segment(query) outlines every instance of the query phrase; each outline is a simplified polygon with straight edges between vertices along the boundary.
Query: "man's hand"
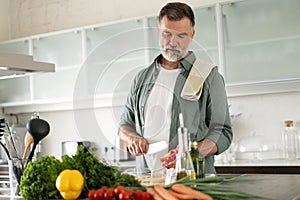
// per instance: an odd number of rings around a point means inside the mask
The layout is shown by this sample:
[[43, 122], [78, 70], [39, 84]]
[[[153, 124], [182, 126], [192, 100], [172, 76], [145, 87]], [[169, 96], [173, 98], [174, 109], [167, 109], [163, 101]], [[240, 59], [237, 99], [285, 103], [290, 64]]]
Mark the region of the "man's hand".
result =
[[176, 159], [170, 162], [162, 162], [162, 166], [168, 169], [173, 168], [177, 167], [176, 166]]
[[129, 151], [132, 155], [137, 156], [147, 153], [148, 147], [148, 141], [144, 138], [143, 138], [136, 133], [135, 130], [128, 126], [124, 126], [120, 128], [119, 135], [120, 140], [125, 144]]
[[176, 164], [176, 156], [178, 152], [178, 147], [175, 149], [170, 150], [167, 154], [160, 158], [160, 160], [162, 164], [162, 166], [168, 169], [173, 168], [175, 168]]
[[147, 153], [148, 147], [148, 141], [145, 139], [141, 137], [137, 136], [131, 136], [128, 143], [127, 142], [127, 146], [128, 148], [130, 153], [135, 156], [141, 155]]

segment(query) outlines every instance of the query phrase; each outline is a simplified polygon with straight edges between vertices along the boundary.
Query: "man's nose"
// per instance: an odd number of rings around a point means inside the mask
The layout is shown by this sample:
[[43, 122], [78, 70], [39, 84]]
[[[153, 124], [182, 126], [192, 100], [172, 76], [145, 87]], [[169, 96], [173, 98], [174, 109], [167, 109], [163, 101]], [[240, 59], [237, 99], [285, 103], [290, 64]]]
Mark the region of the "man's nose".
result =
[[175, 34], [173, 34], [170, 39], [169, 44], [170, 46], [175, 47], [177, 46], [177, 39]]

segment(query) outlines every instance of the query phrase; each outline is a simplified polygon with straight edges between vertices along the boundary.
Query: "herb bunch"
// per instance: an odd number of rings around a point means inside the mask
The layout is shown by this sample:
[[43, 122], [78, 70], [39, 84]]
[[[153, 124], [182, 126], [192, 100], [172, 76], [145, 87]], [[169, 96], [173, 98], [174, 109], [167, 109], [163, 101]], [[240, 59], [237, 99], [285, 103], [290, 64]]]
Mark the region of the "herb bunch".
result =
[[25, 169], [21, 178], [20, 189], [22, 197], [29, 199], [59, 199], [60, 195], [55, 185], [57, 176], [65, 169], [74, 169], [78, 170], [83, 174], [85, 181], [83, 189], [79, 198], [86, 198], [89, 190], [93, 189], [97, 189], [102, 186], [115, 187], [119, 185], [128, 186], [135, 186], [139, 187], [142, 185], [132, 175], [122, 174], [118, 168], [106, 164], [106, 162], [99, 159], [94, 155], [95, 149], [88, 151], [83, 146], [78, 146], [76, 154], [71, 157], [67, 155], [62, 156], [61, 161], [53, 156], [46, 156], [29, 163]]

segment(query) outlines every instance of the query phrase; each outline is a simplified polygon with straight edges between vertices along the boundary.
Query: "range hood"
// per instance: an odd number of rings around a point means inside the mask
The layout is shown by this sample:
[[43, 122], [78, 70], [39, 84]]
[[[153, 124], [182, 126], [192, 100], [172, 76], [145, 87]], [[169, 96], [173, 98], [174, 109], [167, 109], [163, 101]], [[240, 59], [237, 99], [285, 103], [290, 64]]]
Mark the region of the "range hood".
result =
[[39, 62], [33, 60], [33, 56], [26, 55], [14, 54], [0, 53], [0, 79], [12, 78], [14, 77], [28, 75], [35, 73], [44, 72], [54, 72], [55, 70], [55, 65], [51, 63]]

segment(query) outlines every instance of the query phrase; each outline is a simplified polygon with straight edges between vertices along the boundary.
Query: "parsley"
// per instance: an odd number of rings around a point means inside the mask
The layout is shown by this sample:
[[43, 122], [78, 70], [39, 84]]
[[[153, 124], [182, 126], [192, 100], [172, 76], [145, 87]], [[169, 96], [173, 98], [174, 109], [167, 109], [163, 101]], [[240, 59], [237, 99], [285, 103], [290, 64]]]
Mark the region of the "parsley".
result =
[[77, 169], [83, 174], [85, 181], [83, 190], [79, 198], [86, 198], [89, 190], [93, 189], [97, 189], [102, 186], [115, 187], [119, 185], [135, 187], [139, 187], [142, 185], [134, 178], [136, 177], [126, 174], [122, 174], [118, 168], [109, 165], [104, 161], [98, 159], [94, 154], [95, 148], [88, 151], [81, 146], [79, 146], [75, 155], [71, 157], [67, 155], [62, 156], [61, 161], [52, 156], [46, 156], [29, 163], [24, 171], [21, 181], [20, 187], [21, 193], [24, 198], [35, 199], [57, 199], [61, 197], [55, 186], [56, 179], [60, 172], [66, 169]]

